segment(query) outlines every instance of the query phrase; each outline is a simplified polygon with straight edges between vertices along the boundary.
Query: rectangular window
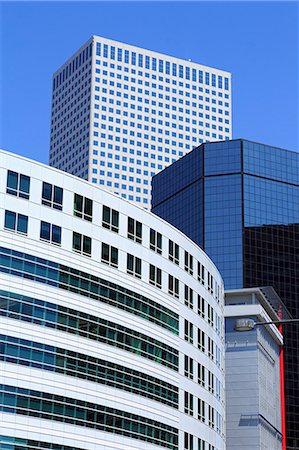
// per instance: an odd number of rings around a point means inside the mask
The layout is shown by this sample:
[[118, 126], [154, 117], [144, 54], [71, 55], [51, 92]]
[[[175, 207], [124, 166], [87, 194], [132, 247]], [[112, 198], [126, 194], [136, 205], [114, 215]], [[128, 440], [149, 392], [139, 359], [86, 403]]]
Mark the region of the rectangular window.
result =
[[184, 297], [185, 301], [185, 305], [190, 308], [193, 309], [193, 291], [189, 286], [185, 285], [185, 295]]
[[159, 58], [159, 72], [162, 73], [163, 73], [163, 60], [160, 60]]
[[101, 263], [102, 262], [114, 267], [118, 267], [118, 249], [105, 243], [102, 243], [101, 259]]
[[151, 264], [150, 263], [149, 272], [149, 283], [161, 289], [162, 287], [162, 274], [161, 269]]
[[138, 65], [139, 67], [143, 67], [143, 56], [142, 54], [138, 54]]
[[193, 256], [186, 251], [185, 252], [185, 261], [184, 265], [185, 271], [186, 271], [190, 274], [193, 275]]
[[223, 80], [222, 76], [218, 75], [218, 88], [221, 89], [223, 88]]
[[146, 69], [150, 69], [150, 58], [149, 56], [145, 56], [145, 67]]
[[209, 337], [208, 338], [208, 356], [212, 359], [214, 359], [214, 344], [213, 340]]
[[127, 50], [125, 50], [125, 56], [124, 61], [125, 63], [129, 63], [129, 51]]
[[40, 228], [40, 239], [54, 244], [61, 245], [61, 227], [52, 224], [47, 222], [41, 221]]
[[205, 282], [205, 269], [204, 265], [199, 262], [198, 263], [198, 280], [203, 286]]
[[207, 309], [207, 319], [209, 324], [213, 327], [214, 325], [214, 310], [210, 304], [208, 304]]
[[202, 332], [202, 330], [198, 328], [198, 349], [202, 351], [203, 352], [205, 352], [205, 334], [203, 330]]
[[205, 387], [205, 366], [199, 363], [198, 364], [198, 384], [202, 386], [203, 387]]
[[130, 217], [128, 217], [128, 232], [127, 234], [128, 238], [133, 240], [136, 242], [141, 244], [142, 242], [142, 223]]
[[193, 344], [193, 324], [187, 320], [185, 318], [184, 325], [184, 339], [188, 342], [192, 344]]
[[136, 65], [136, 54], [137, 53], [133, 52], [131, 54], [131, 63], [132, 65]]
[[110, 58], [114, 60], [115, 58], [115, 48], [116, 47], [112, 46], [110, 48]]
[[193, 395], [190, 393], [185, 391], [184, 394], [184, 410], [185, 414], [189, 414], [187, 415], [193, 416], [194, 410], [194, 404]]
[[205, 446], [206, 442], [203, 439], [199, 438], [198, 439], [198, 450], [207, 450], [206, 445]]
[[212, 86], [215, 87], [216, 87], [216, 75], [214, 74], [212, 74]]
[[208, 387], [209, 393], [210, 391], [213, 395], [214, 393], [214, 376], [212, 372], [210, 371], [208, 371]]
[[210, 293], [213, 294], [214, 292], [213, 285], [214, 285], [213, 281], [213, 276], [208, 272], [207, 276], [208, 280], [208, 281], [207, 285], [208, 284], [207, 288]]
[[198, 294], [197, 300], [198, 298], [197, 312], [200, 317], [205, 318], [205, 301], [203, 297], [199, 295]]
[[5, 212], [5, 220], [4, 227], [5, 229], [15, 231], [21, 234], [26, 234], [27, 236], [28, 228], [28, 216], [27, 216], [7, 210]]
[[169, 275], [168, 278], [168, 293], [177, 298], [179, 298], [179, 280], [171, 275]]
[[111, 208], [104, 205], [103, 206], [102, 227], [109, 229], [114, 232], [118, 233], [119, 231], [119, 212]]
[[194, 439], [192, 434], [185, 432], [184, 433], [184, 450], [194, 450], [194, 444], [193, 446]]
[[30, 177], [27, 176], [22, 174], [8, 170], [7, 177], [7, 187], [6, 192], [9, 194], [17, 196], [21, 198], [28, 199], [29, 199], [30, 183]]
[[212, 428], [216, 427], [215, 426], [214, 413], [214, 409], [213, 407], [209, 405], [208, 408], [208, 425]]
[[199, 70], [199, 83], [203, 83], [203, 71]]
[[106, 44], [104, 44], [104, 47], [103, 56], [107, 58], [108, 56], [108, 45]]
[[161, 233], [158, 232], [151, 228], [150, 231], [150, 249], [160, 254], [162, 254], [162, 237]]
[[120, 63], [122, 60], [122, 49], [118, 48], [117, 53], [117, 59]]
[[171, 240], [169, 240], [169, 260], [170, 260], [176, 264], [179, 265], [179, 245], [175, 243]]
[[207, 71], [205, 74], [205, 84], [208, 85], [210, 84], [210, 75]]
[[229, 90], [229, 79], [227, 78], [225, 78], [225, 90]]
[[186, 355], [184, 357], [184, 374], [187, 378], [192, 379], [193, 379], [194, 374], [193, 371], [193, 359], [190, 357]]
[[141, 259], [137, 257], [130, 254], [127, 254], [127, 273], [128, 273], [136, 277], [141, 279], [141, 270], [142, 264]]
[[41, 202], [43, 205], [51, 207], [58, 210], [62, 210], [63, 196], [63, 189], [59, 187], [53, 185], [49, 183], [43, 182], [42, 189], [42, 198]]
[[157, 59], [156, 58], [152, 58], [152, 70], [156, 71], [157, 65]]
[[91, 256], [91, 252], [92, 244], [91, 238], [76, 232], [73, 232], [73, 250], [77, 252], [87, 256]]
[[83, 219], [91, 222], [92, 220], [93, 202], [91, 199], [87, 198], [75, 193], [74, 196], [74, 215]]
[[205, 422], [205, 402], [203, 400], [199, 399], [198, 400], [198, 420], [202, 421], [200, 422]]

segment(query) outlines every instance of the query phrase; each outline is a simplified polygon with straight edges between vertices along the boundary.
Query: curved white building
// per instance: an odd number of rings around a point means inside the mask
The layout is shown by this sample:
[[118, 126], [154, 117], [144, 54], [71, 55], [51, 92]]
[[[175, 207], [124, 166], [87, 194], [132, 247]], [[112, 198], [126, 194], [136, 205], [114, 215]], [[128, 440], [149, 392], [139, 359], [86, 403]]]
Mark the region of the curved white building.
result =
[[1, 448], [18, 449], [53, 449], [150, 450], [166, 448], [173, 450], [224, 450], [223, 339], [223, 283], [218, 271], [205, 253], [179, 231], [155, 215], [85, 181], [52, 168], [6, 152], [0, 152], [0, 261], [1, 380]]

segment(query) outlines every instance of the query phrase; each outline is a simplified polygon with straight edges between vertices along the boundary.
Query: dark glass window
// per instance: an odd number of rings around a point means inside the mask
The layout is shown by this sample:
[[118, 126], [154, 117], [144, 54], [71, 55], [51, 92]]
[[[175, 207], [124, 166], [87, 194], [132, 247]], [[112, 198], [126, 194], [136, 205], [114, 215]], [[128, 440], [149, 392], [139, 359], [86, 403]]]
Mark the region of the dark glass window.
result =
[[27, 216], [10, 211], [6, 210], [5, 213], [5, 222], [4, 227], [7, 229], [11, 230], [16, 231], [23, 234], [27, 234], [28, 228], [28, 216]]
[[133, 240], [138, 243], [142, 243], [142, 223], [130, 217], [128, 217], [128, 238]]
[[7, 177], [7, 188], [6, 192], [9, 194], [17, 196], [22, 198], [29, 199], [30, 183], [30, 178], [31, 177], [8, 170]]
[[105, 243], [102, 243], [102, 248], [101, 261], [105, 263], [114, 267], [118, 267], [118, 249]]
[[83, 219], [92, 222], [93, 203], [91, 199], [87, 198], [75, 193], [74, 196], [74, 215]]
[[43, 205], [51, 207], [55, 209], [62, 210], [63, 196], [63, 189], [57, 186], [55, 186], [49, 183], [43, 182], [42, 191], [42, 203]]
[[74, 250], [87, 256], [91, 256], [91, 247], [92, 243], [91, 242], [91, 238], [83, 235], [79, 233], [73, 232], [73, 250]]
[[133, 275], [138, 278], [141, 278], [141, 266], [142, 264], [141, 259], [133, 255], [129, 254], [127, 254], [127, 273]]
[[151, 264], [150, 263], [149, 280], [150, 284], [151, 284], [161, 289], [162, 287], [162, 273], [161, 269]]
[[119, 229], [119, 212], [115, 210], [104, 205], [103, 206], [103, 211], [102, 226], [109, 229], [114, 232], [118, 233]]
[[47, 222], [41, 221], [40, 235], [40, 239], [56, 244], [61, 244], [61, 227], [51, 224]]
[[153, 229], [150, 229], [150, 249], [160, 254], [162, 254], [162, 237], [161, 233], [158, 232]]

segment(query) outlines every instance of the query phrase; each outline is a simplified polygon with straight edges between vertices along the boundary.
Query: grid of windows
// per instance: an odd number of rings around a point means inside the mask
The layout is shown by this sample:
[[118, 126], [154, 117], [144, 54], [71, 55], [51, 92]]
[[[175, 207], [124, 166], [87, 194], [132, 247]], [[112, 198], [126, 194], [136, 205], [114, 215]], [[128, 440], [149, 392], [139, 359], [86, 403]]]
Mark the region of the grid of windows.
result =
[[36, 416], [45, 419], [57, 421], [95, 429], [126, 436], [159, 445], [174, 450], [178, 450], [178, 430], [172, 427], [157, 421], [109, 407], [63, 396], [5, 385], [0, 385], [0, 410], [13, 414], [21, 414], [27, 416]]
[[9, 336], [0, 335], [0, 359], [1, 361], [38, 368], [45, 370], [52, 371], [66, 375], [87, 380], [130, 392], [146, 397], [178, 409], [178, 388], [168, 383], [146, 374], [130, 368], [84, 354], [73, 352], [68, 350]]

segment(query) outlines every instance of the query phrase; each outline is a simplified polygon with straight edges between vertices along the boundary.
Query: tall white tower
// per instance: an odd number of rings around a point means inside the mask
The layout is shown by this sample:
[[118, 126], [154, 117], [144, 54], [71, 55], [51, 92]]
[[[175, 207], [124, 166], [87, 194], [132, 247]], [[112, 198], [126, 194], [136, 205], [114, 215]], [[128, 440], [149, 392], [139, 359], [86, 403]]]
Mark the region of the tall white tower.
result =
[[53, 82], [50, 158], [50, 165], [90, 181], [141, 205], [146, 208], [150, 208], [151, 196], [151, 177], [203, 142], [217, 140], [229, 140], [232, 136], [231, 87], [231, 73], [100, 37], [94, 36], [85, 44], [54, 73]]

